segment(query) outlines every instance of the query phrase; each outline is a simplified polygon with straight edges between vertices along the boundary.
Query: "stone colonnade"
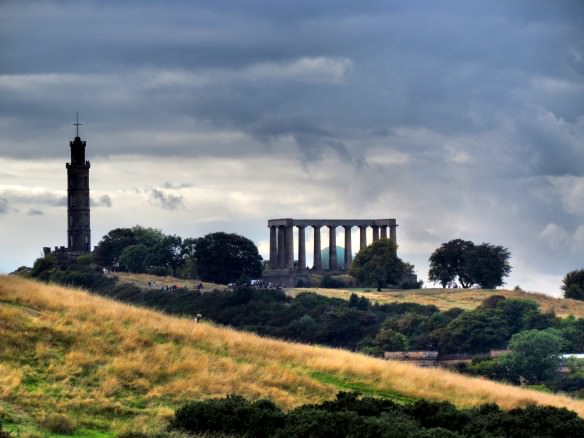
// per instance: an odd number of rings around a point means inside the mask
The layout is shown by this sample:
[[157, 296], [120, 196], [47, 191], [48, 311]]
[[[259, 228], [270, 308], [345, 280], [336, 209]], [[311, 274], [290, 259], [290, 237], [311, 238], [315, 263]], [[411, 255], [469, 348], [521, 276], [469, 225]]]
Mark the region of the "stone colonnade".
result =
[[344, 269], [349, 269], [352, 262], [352, 235], [351, 231], [353, 227], [360, 227], [360, 250], [367, 246], [367, 228], [371, 226], [373, 234], [373, 241], [388, 237], [397, 243], [396, 236], [397, 223], [395, 219], [357, 220], [334, 220], [272, 219], [267, 222], [270, 230], [270, 255], [269, 262], [270, 270], [294, 270], [294, 236], [293, 231], [294, 227], [298, 227], [298, 265], [295, 270], [302, 271], [306, 270], [306, 247], [305, 236], [307, 227], [312, 227], [314, 231], [314, 253], [313, 271], [322, 271], [321, 254], [321, 228], [329, 227], [329, 270], [334, 271], [338, 270], [336, 246], [336, 231], [337, 227], [343, 227], [345, 232], [345, 264]]

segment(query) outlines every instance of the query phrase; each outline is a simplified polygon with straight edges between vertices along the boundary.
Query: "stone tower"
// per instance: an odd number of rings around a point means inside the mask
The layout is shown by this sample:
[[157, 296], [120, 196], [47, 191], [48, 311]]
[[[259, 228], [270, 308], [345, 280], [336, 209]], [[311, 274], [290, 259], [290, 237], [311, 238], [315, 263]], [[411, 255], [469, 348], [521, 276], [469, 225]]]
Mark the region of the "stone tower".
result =
[[91, 244], [90, 216], [89, 174], [90, 162], [85, 160], [85, 152], [86, 142], [81, 140], [79, 136], [79, 125], [78, 121], [74, 124], [77, 128], [77, 134], [74, 141], [70, 142], [71, 156], [71, 163], [66, 163], [68, 183], [68, 241], [68, 251], [73, 254], [81, 254], [90, 252]]

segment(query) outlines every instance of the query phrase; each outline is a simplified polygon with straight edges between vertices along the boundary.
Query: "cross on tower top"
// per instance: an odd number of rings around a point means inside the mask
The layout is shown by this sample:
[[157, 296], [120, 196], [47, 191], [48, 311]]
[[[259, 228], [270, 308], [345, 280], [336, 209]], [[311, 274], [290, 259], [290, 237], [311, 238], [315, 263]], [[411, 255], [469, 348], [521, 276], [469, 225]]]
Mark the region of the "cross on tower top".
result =
[[83, 125], [81, 124], [83, 123], [79, 123], [78, 118], [78, 111], [76, 114], [76, 123], [73, 123], [74, 126], [76, 126], [76, 137], [79, 137], [79, 126]]

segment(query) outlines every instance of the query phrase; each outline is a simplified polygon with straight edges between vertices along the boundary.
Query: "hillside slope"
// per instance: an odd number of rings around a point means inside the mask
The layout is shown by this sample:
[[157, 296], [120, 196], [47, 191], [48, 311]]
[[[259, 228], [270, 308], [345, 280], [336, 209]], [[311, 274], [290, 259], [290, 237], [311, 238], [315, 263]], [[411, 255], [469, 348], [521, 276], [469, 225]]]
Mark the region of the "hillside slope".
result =
[[435, 288], [408, 290], [389, 290], [378, 292], [361, 289], [335, 289], [313, 288], [297, 288], [295, 289], [287, 289], [287, 293], [293, 296], [299, 293], [308, 291], [331, 297], [348, 299], [352, 293], [365, 297], [373, 302], [384, 303], [399, 303], [408, 302], [426, 305], [433, 305], [442, 310], [446, 310], [456, 307], [468, 310], [476, 308], [488, 297], [494, 295], [502, 295], [509, 299], [520, 299], [531, 300], [537, 303], [543, 312], [553, 311], [558, 317], [566, 317], [570, 315], [580, 318], [584, 318], [584, 302], [579, 300], [556, 298], [540, 293], [525, 292], [520, 290], [509, 290], [495, 289], [491, 290], [475, 289], [451, 289]]
[[389, 362], [341, 350], [288, 343], [178, 318], [169, 317], [155, 312], [118, 303], [78, 290], [43, 284], [15, 277], [0, 276], [0, 417], [7, 429], [36, 432], [45, 417], [61, 413], [77, 422], [79, 435], [97, 435], [96, 431], [155, 430], [162, 428], [174, 409], [188, 399], [199, 399], [234, 393], [253, 398], [268, 397], [284, 408], [334, 397], [338, 390], [356, 389], [364, 393], [406, 402], [418, 397], [450, 401], [459, 406], [470, 406], [493, 401], [506, 409], [533, 403], [567, 407], [584, 417], [584, 402], [463, 376], [437, 369], [424, 369], [398, 362]]

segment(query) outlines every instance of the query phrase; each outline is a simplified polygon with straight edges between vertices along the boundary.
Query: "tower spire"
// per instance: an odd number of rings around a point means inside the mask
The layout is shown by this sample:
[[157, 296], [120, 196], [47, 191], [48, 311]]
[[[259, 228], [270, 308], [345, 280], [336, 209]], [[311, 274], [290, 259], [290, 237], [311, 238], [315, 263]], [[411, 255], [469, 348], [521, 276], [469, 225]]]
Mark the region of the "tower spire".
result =
[[79, 126], [83, 125], [81, 124], [83, 123], [79, 123], [78, 118], [78, 112], [76, 112], [76, 123], [72, 124], [75, 126], [76, 126], [76, 137], [79, 137]]

